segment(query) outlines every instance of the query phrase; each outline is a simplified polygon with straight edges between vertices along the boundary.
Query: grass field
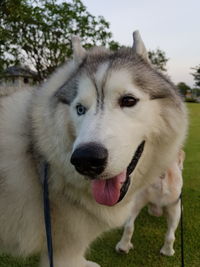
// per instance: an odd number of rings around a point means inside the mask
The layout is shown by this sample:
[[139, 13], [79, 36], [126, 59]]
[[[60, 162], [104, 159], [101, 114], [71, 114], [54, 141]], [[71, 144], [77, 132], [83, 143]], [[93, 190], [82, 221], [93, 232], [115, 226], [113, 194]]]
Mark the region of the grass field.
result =
[[[144, 209], [137, 219], [136, 222], [136, 228], [134, 236], [134, 243], [135, 249], [131, 251], [128, 255], [120, 255], [115, 252], [114, 248], [116, 243], [121, 237], [122, 230], [115, 230], [109, 233], [104, 234], [104, 236], [94, 242], [87, 256], [90, 259], [98, 262], [103, 267], [138, 267], [142, 266], [149, 267], [175, 267], [181, 266], [180, 237], [180, 228], [176, 231], [175, 256], [169, 257], [162, 256], [158, 253], [163, 242], [164, 235], [166, 228], [166, 223], [164, 218], [156, 218], [148, 215], [146, 209]], [[186, 153], [186, 159], [184, 167], [184, 187], [183, 191], [184, 213], [184, 229], [185, 263], [186, 267], [200, 267], [200, 104], [188, 104], [190, 120], [190, 129], [185, 149]], [[12, 258], [6, 255], [2, 255], [0, 258], [0, 267], [38, 267], [38, 257], [32, 257], [26, 260]]]

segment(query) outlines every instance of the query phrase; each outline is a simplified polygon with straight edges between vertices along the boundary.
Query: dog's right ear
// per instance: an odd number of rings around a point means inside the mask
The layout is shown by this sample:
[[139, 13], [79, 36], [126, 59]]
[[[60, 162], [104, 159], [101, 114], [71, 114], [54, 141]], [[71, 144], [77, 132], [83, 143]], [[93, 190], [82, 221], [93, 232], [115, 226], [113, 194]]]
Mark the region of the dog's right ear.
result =
[[135, 53], [142, 57], [145, 61], [150, 62], [149, 60], [148, 53], [146, 49], [143, 41], [140, 35], [139, 31], [134, 31], [133, 34], [133, 49], [134, 53]]
[[72, 36], [71, 38], [73, 53], [73, 58], [75, 63], [80, 64], [82, 62], [86, 55], [86, 50], [82, 47], [81, 42], [81, 41], [80, 37], [76, 36]]

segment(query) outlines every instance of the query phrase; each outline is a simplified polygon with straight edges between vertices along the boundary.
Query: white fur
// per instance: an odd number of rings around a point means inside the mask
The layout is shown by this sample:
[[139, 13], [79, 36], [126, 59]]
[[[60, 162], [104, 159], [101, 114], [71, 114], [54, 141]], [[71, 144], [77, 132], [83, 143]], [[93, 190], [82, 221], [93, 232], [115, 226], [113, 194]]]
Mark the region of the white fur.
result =
[[[61, 67], [39, 90], [18, 92], [1, 100], [0, 125], [0, 247], [8, 252], [26, 255], [33, 253], [41, 253], [41, 267], [48, 267], [47, 253], [43, 217], [42, 188], [33, 156], [28, 150], [32, 139], [37, 149], [51, 165], [51, 173], [49, 179], [53, 235], [54, 257], [56, 267], [94, 267], [99, 265], [84, 260], [84, 254], [86, 249], [93, 240], [104, 231], [121, 226], [128, 217], [131, 211], [133, 194], [138, 190], [146, 186], [175, 160], [177, 152], [185, 139], [187, 124], [187, 118], [184, 104], [177, 105], [168, 99], [150, 100], [150, 97], [134, 84], [128, 71], [124, 70], [114, 70], [109, 73], [105, 88], [104, 111], [95, 115], [96, 94], [91, 81], [83, 72], [80, 78], [78, 92], [70, 106], [59, 103], [55, 109], [53, 100], [57, 91], [78, 67], [74, 59]], [[79, 144], [93, 140], [102, 143], [109, 151], [108, 164], [101, 178], [107, 179], [123, 171], [129, 164], [136, 149], [142, 140], [146, 141], [145, 148], [136, 168], [131, 176], [131, 185], [124, 199], [113, 207], [108, 207], [97, 204], [91, 193], [91, 183], [75, 171], [74, 167], [70, 163], [70, 158], [73, 151]], [[130, 93], [141, 99], [136, 106], [130, 109], [121, 109], [118, 104], [119, 96], [125, 93]], [[84, 116], [77, 117], [75, 107], [78, 102], [85, 105], [88, 110]], [[106, 64], [96, 71], [96, 80], [100, 82], [107, 69]]]

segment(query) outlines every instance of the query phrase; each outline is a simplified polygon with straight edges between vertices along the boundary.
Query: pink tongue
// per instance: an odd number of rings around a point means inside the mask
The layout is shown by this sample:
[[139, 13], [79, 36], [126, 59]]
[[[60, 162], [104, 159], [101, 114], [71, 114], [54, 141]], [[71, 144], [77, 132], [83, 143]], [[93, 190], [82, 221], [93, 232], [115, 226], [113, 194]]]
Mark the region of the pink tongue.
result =
[[123, 171], [123, 172], [116, 176], [112, 178], [108, 179], [101, 180], [101, 179], [92, 181], [92, 193], [97, 203], [104, 205], [111, 206], [115, 205], [118, 201], [120, 196], [120, 190], [122, 186], [126, 179], [126, 171]]

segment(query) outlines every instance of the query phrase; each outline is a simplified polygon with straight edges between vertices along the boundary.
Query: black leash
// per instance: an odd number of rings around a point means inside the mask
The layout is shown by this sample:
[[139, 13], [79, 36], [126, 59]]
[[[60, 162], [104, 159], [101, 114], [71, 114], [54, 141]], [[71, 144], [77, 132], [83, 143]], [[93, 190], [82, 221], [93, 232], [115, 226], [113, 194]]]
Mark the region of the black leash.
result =
[[180, 221], [181, 225], [180, 225], [181, 227], [181, 267], [184, 267], [184, 234], [183, 219], [183, 198], [181, 193], [180, 198], [181, 218], [180, 217], [181, 223]]
[[48, 177], [49, 165], [46, 161], [43, 165], [42, 177], [43, 183], [43, 194], [44, 212], [44, 216], [46, 233], [47, 243], [48, 255], [50, 267], [54, 267], [53, 260], [53, 251], [52, 240], [51, 221], [50, 205], [49, 198], [48, 181]]

